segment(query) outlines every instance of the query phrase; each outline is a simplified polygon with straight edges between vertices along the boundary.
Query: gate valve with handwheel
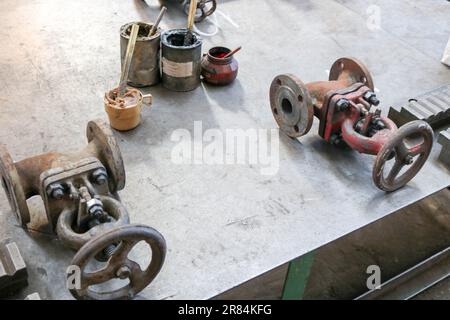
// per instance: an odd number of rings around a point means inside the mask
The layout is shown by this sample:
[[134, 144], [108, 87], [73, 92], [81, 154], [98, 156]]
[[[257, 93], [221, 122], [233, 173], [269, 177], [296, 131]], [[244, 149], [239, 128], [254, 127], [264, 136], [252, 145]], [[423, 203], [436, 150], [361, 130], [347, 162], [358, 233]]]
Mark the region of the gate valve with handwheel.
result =
[[[51, 152], [14, 162], [8, 152], [5, 146], [0, 144], [0, 177], [12, 210], [20, 224], [26, 228], [31, 219], [27, 200], [35, 196], [41, 196], [47, 217], [52, 230], [65, 246], [77, 251], [70, 265], [80, 271], [78, 285], [69, 290], [75, 298], [100, 300], [113, 299], [130, 299], [145, 288], [157, 276], [164, 262], [166, 246], [163, 236], [156, 230], [147, 226], [130, 224], [127, 210], [121, 202], [117, 192], [125, 187], [125, 173], [122, 157], [116, 140], [109, 126], [104, 121], [89, 121], [87, 128], [88, 145], [78, 153], [66, 154]], [[139, 264], [129, 258], [129, 252], [141, 241], [148, 244], [151, 257], [149, 266], [143, 271]], [[106, 283], [115, 279], [129, 280], [126, 285], [113, 289]]]
[[290, 137], [297, 138], [308, 133], [311, 128], [314, 116], [320, 120], [319, 129], [319, 135], [328, 142], [338, 146], [347, 146], [362, 153], [376, 156], [372, 174], [375, 185], [386, 192], [392, 192], [404, 186], [418, 173], [425, 163], [431, 151], [433, 143], [433, 132], [430, 126], [424, 121], [412, 121], [399, 128], [388, 118], [381, 115], [380, 102], [375, 94], [373, 80], [367, 68], [358, 60], [351, 58], [340, 58], [332, 65], [329, 76], [329, 81], [316, 82], [305, 84], [295, 76], [290, 74], [279, 75], [273, 80], [270, 90], [270, 102], [273, 115], [281, 130]]

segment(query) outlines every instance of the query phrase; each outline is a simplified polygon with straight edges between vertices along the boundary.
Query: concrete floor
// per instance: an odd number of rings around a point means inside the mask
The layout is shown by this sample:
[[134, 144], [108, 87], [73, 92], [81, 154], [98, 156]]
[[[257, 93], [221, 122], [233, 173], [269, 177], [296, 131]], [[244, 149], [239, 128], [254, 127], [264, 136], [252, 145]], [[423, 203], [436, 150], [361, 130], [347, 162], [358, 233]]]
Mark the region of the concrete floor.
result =
[[[371, 180], [372, 159], [353, 152], [335, 152], [317, 136], [317, 120], [310, 135], [298, 141], [280, 137], [280, 173], [272, 178], [262, 177], [255, 166], [181, 166], [172, 164], [170, 133], [181, 127], [191, 131], [194, 121], [202, 120], [206, 128], [253, 128], [272, 129], [276, 127], [268, 104], [268, 87], [275, 74], [287, 72], [296, 74], [306, 81], [325, 79], [331, 63], [340, 56], [355, 56], [366, 62], [373, 74], [385, 113], [389, 106], [419, 93], [425, 92], [450, 81], [449, 70], [438, 62], [450, 32], [448, 18], [450, 11], [446, 2], [415, 0], [394, 1], [378, 0], [373, 3], [381, 9], [381, 30], [371, 32], [367, 27], [367, 2], [354, 0], [299, 1], [295, 0], [260, 0], [257, 5], [248, 1], [223, 0], [219, 8], [232, 17], [238, 27], [222, 21], [221, 31], [216, 37], [205, 39], [205, 49], [215, 45], [245, 46], [239, 55], [240, 73], [236, 83], [226, 88], [202, 87], [187, 94], [174, 94], [158, 86], [148, 89], [154, 96], [154, 106], [143, 111], [143, 122], [138, 129], [127, 133], [116, 133], [124, 157], [127, 174], [127, 187], [120, 193], [133, 221], [152, 225], [166, 237], [169, 249], [166, 262], [160, 275], [141, 295], [146, 299], [210, 298], [355, 230], [374, 222], [407, 205], [449, 185], [448, 171], [437, 162], [435, 153], [425, 168], [408, 187], [394, 194], [386, 195], [375, 188]], [[7, 145], [15, 160], [53, 150], [64, 151], [77, 150], [85, 145], [84, 131], [87, 122], [94, 118], [106, 118], [102, 103], [103, 93], [117, 84], [120, 69], [118, 31], [120, 26], [129, 21], [154, 19], [159, 9], [157, 1], [148, 1], [148, 7], [141, 1], [19, 1], [5, 0], [0, 3], [0, 39], [3, 45], [0, 51], [0, 140]], [[18, 228], [2, 192], [0, 196], [0, 232], [17, 240], [30, 264], [30, 290], [38, 290], [44, 299], [70, 299], [65, 287], [64, 272], [73, 255], [52, 235], [27, 232]], [[182, 27], [187, 17], [179, 10], [175, 10], [173, 2], [163, 24], [165, 28]], [[324, 181], [331, 191], [323, 193]], [[314, 290], [308, 288], [308, 294], [314, 297]], [[335, 212], [338, 205], [342, 212]]]

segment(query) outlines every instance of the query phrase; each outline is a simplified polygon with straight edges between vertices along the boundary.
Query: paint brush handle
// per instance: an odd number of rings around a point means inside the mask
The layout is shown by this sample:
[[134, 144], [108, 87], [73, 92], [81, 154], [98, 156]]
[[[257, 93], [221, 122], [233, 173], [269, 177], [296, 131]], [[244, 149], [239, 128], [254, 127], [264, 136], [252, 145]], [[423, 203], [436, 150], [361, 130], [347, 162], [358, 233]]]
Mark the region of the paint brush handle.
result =
[[150, 31], [149, 32], [148, 37], [151, 37], [156, 31], [167, 9], [165, 6], [163, 6], [157, 18]]
[[190, 3], [188, 21], [188, 28], [189, 32], [192, 32], [195, 19], [195, 13], [197, 9], [197, 0], [191, 0]]
[[237, 48], [231, 51], [224, 56], [223, 57], [223, 58], [227, 58], [233, 55], [242, 49], [241, 45], [240, 47]]
[[124, 63], [121, 75], [119, 86], [118, 97], [123, 97], [126, 91], [126, 88], [130, 69], [132, 58], [134, 51], [135, 45], [137, 38], [139, 29], [139, 25], [135, 24], [133, 24], [131, 30], [127, 48], [125, 59], [125, 63]]

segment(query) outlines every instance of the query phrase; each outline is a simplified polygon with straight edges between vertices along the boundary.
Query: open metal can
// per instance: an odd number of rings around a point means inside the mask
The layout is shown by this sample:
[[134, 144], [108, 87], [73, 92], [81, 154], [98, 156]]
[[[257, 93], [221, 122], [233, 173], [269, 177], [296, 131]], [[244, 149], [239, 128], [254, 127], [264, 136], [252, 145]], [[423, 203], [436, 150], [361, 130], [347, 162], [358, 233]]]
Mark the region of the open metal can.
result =
[[152, 26], [153, 25], [141, 22], [133, 22], [125, 24], [121, 27], [120, 32], [121, 61], [122, 69], [124, 62], [127, 48], [131, 30], [133, 24], [139, 24], [139, 31], [131, 64], [128, 80], [128, 84], [134, 87], [143, 87], [155, 85], [160, 82], [160, 41], [161, 29], [158, 29], [152, 37], [147, 37]]
[[184, 45], [184, 40], [188, 29], [174, 29], [163, 32], [161, 38], [161, 48], [162, 83], [165, 88], [174, 91], [192, 91], [200, 85], [202, 39], [193, 31], [191, 44]]
[[105, 93], [104, 100], [104, 104], [105, 110], [108, 115], [111, 127], [120, 131], [127, 131], [133, 129], [139, 125], [141, 121], [141, 111], [144, 104], [148, 105], [152, 105], [152, 97], [150, 94], [144, 95], [138, 90], [133, 88], [128, 88], [126, 94], [121, 98], [118, 97], [118, 87]]

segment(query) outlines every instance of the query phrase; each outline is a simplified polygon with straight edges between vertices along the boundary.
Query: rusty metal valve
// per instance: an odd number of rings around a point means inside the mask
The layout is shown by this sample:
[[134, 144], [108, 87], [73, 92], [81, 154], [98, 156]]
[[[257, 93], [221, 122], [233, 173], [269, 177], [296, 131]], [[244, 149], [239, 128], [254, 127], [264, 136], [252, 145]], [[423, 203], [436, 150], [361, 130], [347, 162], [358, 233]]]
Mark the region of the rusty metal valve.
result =
[[[128, 299], [133, 297], [147, 286], [158, 274], [163, 264], [166, 250], [165, 240], [159, 232], [150, 227], [141, 225], [130, 225], [128, 212], [121, 202], [117, 192], [125, 187], [125, 173], [121, 153], [109, 126], [103, 122], [98, 120], [88, 122], [87, 133], [88, 145], [78, 153], [66, 154], [52, 152], [28, 158], [14, 163], [5, 146], [0, 144], [0, 177], [11, 207], [21, 225], [26, 228], [31, 219], [27, 202], [32, 196], [40, 196], [43, 201], [48, 221], [52, 229], [65, 246], [78, 251], [72, 262], [72, 266], [78, 266], [81, 271], [80, 287], [69, 290], [76, 299]], [[127, 257], [129, 251], [140, 241], [147, 242], [151, 249], [151, 263], [145, 270], [141, 270], [137, 263]], [[107, 288], [104, 292], [94, 291], [90, 286], [101, 284], [115, 278], [122, 279], [129, 278], [129, 283], [121, 288], [112, 291]], [[94, 272], [85, 270], [85, 265], [93, 259], [102, 262], [107, 262], [107, 266]]]
[[372, 175], [374, 182], [378, 188], [387, 192], [392, 192], [404, 186], [421, 170], [431, 151], [433, 143], [433, 132], [430, 126], [424, 121], [412, 121], [398, 129], [394, 122], [381, 115], [381, 109], [377, 108], [380, 103], [374, 91], [374, 86], [372, 78], [366, 67], [356, 59], [350, 58], [340, 58], [332, 65], [328, 81], [315, 82], [306, 84], [293, 75], [289, 74], [279, 75], [273, 80], [270, 90], [270, 102], [273, 115], [281, 130], [290, 137], [296, 138], [307, 134], [311, 128], [314, 116], [320, 120], [319, 135], [328, 142], [340, 146], [348, 146], [360, 152], [377, 156]]

